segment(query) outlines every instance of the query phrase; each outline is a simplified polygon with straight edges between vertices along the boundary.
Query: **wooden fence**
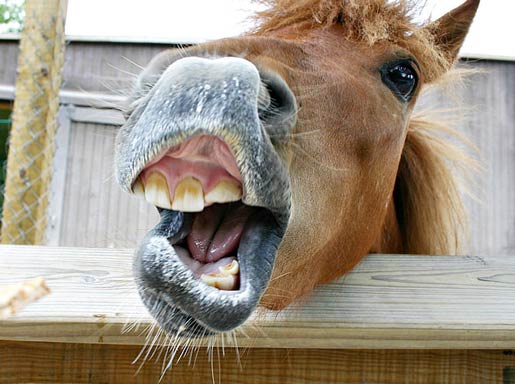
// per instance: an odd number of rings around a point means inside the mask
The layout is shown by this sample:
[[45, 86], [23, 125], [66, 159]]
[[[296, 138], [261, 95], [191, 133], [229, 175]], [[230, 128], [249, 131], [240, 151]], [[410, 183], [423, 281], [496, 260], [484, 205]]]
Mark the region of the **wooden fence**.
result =
[[[198, 347], [175, 361], [164, 376], [164, 383], [211, 383], [213, 374], [215, 382], [226, 383], [442, 383], [511, 383], [515, 370], [515, 257], [465, 257], [390, 255], [369, 255], [344, 279], [318, 288], [311, 296], [279, 313], [260, 310], [236, 335], [236, 343], [229, 337], [215, 342], [203, 341]], [[155, 334], [149, 331], [152, 321], [140, 302], [131, 278], [130, 263], [132, 251], [127, 250], [1, 246], [2, 271], [0, 285], [44, 275], [52, 291], [50, 295], [8, 320], [0, 322], [0, 383], [24, 382], [83, 383], [138, 383], [157, 382], [170, 357], [170, 350], [156, 348], [137, 374], [142, 358], [134, 363], [143, 345], [153, 342]], [[210, 342], [214, 347], [210, 361], [206, 347]], [[139, 327], [124, 327], [136, 320]], [[155, 343], [165, 342], [165, 338], [156, 338]]]

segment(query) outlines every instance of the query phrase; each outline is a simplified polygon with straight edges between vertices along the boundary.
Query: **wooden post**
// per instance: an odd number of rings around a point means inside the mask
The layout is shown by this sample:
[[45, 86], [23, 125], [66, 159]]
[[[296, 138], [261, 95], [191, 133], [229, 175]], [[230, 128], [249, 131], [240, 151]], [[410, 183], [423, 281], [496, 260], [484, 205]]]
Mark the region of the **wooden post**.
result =
[[64, 30], [66, 14], [67, 0], [26, 0], [26, 12], [24, 30], [21, 37], [15, 99], [6, 177], [5, 198], [3, 208], [1, 243], [44, 244], [47, 220], [47, 215], [54, 149], [54, 138], [56, 129], [65, 41]]

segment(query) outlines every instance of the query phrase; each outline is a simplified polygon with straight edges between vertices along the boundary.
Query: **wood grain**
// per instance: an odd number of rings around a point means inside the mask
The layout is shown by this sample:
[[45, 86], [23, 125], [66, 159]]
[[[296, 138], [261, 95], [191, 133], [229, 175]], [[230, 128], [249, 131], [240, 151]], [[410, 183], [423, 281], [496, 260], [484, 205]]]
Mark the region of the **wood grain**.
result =
[[[515, 367], [515, 356], [513, 351], [473, 351], [347, 350], [251, 349], [241, 351], [240, 363], [234, 349], [225, 349], [225, 356], [214, 351], [215, 356], [212, 365], [205, 349], [201, 349], [190, 363], [188, 354], [172, 366], [163, 378], [162, 383], [201, 384], [224, 383], [237, 384], [249, 383], [258, 384], [320, 383], [371, 384], [417, 384], [442, 383], [463, 384], [514, 383], [508, 380], [510, 371]], [[138, 373], [139, 363], [132, 363], [139, 352], [139, 346], [62, 344], [52, 343], [0, 342], [0, 384], [7, 384], [23, 382], [38, 383], [83, 383], [108, 384], [158, 383], [162, 370], [162, 355], [159, 359], [155, 357], [143, 365]]]
[[[388, 348], [498, 349], [515, 347], [515, 259], [504, 257], [464, 257], [389, 255], [370, 255], [349, 275], [335, 283], [319, 287], [311, 296], [281, 312], [259, 311], [238, 333], [237, 341], [240, 346], [267, 348], [354, 348], [365, 349]], [[53, 293], [7, 321], [0, 322], [0, 340], [49, 341], [83, 343], [144, 344], [147, 333], [142, 330], [153, 322], [140, 302], [131, 278], [130, 266], [133, 250], [37, 247], [19, 246], [0, 246], [1, 267], [0, 286], [43, 275]], [[138, 320], [139, 328], [122, 333], [123, 325]]]
[[470, 186], [475, 198], [464, 196], [466, 207], [469, 214], [471, 234], [469, 248], [472, 253], [483, 255], [503, 255], [507, 257], [515, 253], [515, 75], [515, 61], [507, 62], [491, 60], [461, 60], [460, 66], [478, 73], [466, 77], [464, 82], [448, 88], [435, 88], [423, 95], [417, 103], [417, 110], [441, 111], [434, 116], [454, 127], [477, 147], [478, 152], [469, 151], [471, 155], [479, 160], [484, 170], [477, 176], [475, 185]]

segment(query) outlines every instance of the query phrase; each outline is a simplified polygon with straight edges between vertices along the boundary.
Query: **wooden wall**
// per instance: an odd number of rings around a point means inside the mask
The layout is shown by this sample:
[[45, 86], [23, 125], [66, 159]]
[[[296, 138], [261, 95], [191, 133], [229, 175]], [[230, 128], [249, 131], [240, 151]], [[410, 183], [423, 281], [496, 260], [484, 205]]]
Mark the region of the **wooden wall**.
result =
[[471, 214], [472, 230], [471, 244], [473, 252], [487, 254], [502, 254], [507, 255], [515, 251], [515, 62], [478, 62], [471, 65], [484, 72], [467, 85], [466, 90], [463, 94], [464, 102], [472, 108], [468, 112], [470, 117], [461, 130], [479, 147], [479, 156], [484, 167], [484, 172], [479, 184], [478, 193], [480, 204], [469, 204]]
[[[68, 41], [65, 52], [65, 59], [63, 73], [63, 88], [67, 90], [87, 92], [125, 94], [131, 86], [133, 77], [141, 70], [141, 66], [146, 65], [154, 55], [167, 48], [167, 45], [159, 44], [135, 44], [97, 43]], [[18, 52], [18, 40], [3, 40], [0, 36], [0, 85], [14, 85], [16, 74], [16, 67]]]
[[[442, 108], [458, 108], [467, 113], [457, 127], [478, 146], [484, 171], [475, 190], [480, 202], [466, 199], [471, 218], [471, 240], [470, 253], [478, 255], [493, 254], [507, 254], [515, 252], [515, 62], [487, 61], [469, 61], [461, 64], [483, 72], [470, 77], [456, 93], [456, 99], [461, 99], [462, 103], [456, 103], [453, 99], [436, 92], [425, 97], [420, 106], [436, 105]], [[120, 192], [114, 181], [112, 169], [113, 142], [117, 126], [93, 117], [84, 121], [70, 121], [69, 135], [61, 146], [67, 146], [66, 157], [58, 164], [66, 171], [63, 183], [64, 199], [61, 208], [58, 244], [72, 246], [109, 247], [133, 247], [158, 218], [153, 208]], [[121, 44], [71, 42], [67, 48], [65, 67], [65, 90], [125, 94], [130, 87], [132, 77], [158, 52], [167, 47], [161, 45]], [[16, 47], [14, 42], [0, 40], [0, 86], [14, 83]]]
[[61, 228], [58, 244], [63, 246], [112, 247], [133, 247], [158, 221], [159, 217], [155, 208], [141, 199], [134, 198], [122, 191], [115, 181], [113, 172], [113, 157], [114, 139], [117, 129], [114, 125], [79, 122], [73, 121], [71, 125], [68, 154]]

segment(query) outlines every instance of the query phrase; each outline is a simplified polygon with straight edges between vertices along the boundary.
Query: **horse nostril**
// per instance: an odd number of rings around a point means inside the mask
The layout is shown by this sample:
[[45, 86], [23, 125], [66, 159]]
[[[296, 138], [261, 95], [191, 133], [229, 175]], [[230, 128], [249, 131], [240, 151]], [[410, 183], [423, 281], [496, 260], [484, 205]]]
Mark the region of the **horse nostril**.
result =
[[259, 114], [266, 113], [267, 110], [271, 108], [271, 103], [272, 101], [270, 91], [268, 90], [266, 85], [262, 82], [261, 81], [258, 97], [258, 108]]
[[260, 73], [261, 79], [261, 85], [258, 100], [258, 110], [259, 116], [267, 131], [272, 138], [285, 135], [292, 129], [296, 121], [296, 113], [297, 109], [294, 95], [286, 83], [281, 77], [274, 73]]

